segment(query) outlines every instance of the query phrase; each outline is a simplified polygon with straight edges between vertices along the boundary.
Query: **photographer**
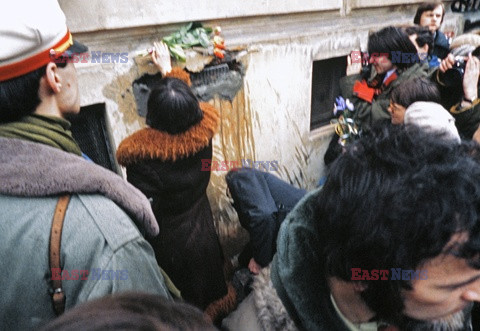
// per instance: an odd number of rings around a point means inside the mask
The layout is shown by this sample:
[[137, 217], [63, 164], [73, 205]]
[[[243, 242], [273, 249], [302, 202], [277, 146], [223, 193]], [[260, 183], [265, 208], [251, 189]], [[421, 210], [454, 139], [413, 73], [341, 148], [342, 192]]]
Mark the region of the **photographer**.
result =
[[370, 34], [368, 41], [369, 65], [369, 70], [361, 74], [362, 69], [360, 63], [354, 64], [351, 58], [347, 71], [347, 75], [340, 80], [340, 88], [342, 97], [351, 101], [355, 107], [354, 119], [359, 127], [365, 131], [369, 130], [374, 123], [381, 121], [390, 121], [391, 118], [388, 109], [391, 91], [402, 82], [427, 75], [428, 64], [420, 62], [416, 48], [403, 28], [390, 26]]
[[[476, 130], [478, 129], [480, 121], [480, 101], [478, 98], [478, 83], [480, 72], [480, 59], [476, 56], [472, 55], [472, 49], [476, 46], [468, 45], [463, 45], [446, 57], [440, 64], [436, 77], [441, 89], [442, 97], [442, 103], [450, 112], [454, 116], [458, 130], [463, 138], [472, 139]], [[473, 50], [473, 54], [477, 54], [478, 48]], [[463, 47], [464, 53], [460, 52]]]
[[414, 18], [414, 23], [420, 26], [429, 28], [429, 29], [433, 34], [434, 40], [434, 44], [432, 54], [439, 59], [444, 59], [448, 55], [449, 49], [449, 42], [447, 38], [444, 33], [439, 30], [443, 22], [445, 14], [445, 8], [442, 1], [436, 0], [434, 1], [426, 2], [420, 5], [418, 8]]

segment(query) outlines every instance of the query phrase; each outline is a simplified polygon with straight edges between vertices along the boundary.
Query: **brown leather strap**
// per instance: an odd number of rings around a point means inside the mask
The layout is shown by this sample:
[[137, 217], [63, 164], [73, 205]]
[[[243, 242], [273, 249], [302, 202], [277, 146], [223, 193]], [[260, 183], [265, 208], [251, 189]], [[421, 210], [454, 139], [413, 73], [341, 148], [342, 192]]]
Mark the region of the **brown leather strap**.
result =
[[[59, 198], [55, 209], [51, 231], [49, 252], [50, 272], [55, 268], [61, 269], [60, 258], [61, 239], [63, 224], [67, 207], [70, 199], [70, 195], [64, 195]], [[52, 281], [52, 296], [53, 306], [57, 315], [61, 315], [64, 311], [65, 307], [65, 296], [62, 287], [61, 277], [55, 277]]]

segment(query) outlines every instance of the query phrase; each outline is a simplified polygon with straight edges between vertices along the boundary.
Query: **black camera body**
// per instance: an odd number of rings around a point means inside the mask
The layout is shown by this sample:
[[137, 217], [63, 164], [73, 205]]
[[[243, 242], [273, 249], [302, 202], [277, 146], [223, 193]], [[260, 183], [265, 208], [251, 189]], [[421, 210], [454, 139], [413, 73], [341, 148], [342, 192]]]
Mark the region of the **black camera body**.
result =
[[[455, 63], [452, 68], [448, 70], [443, 74], [441, 78], [441, 82], [448, 87], [457, 87], [462, 86], [466, 63], [465, 56], [455, 56]], [[477, 47], [472, 53], [472, 55], [480, 59], [480, 47]]]
[[444, 85], [449, 87], [456, 86], [461, 86], [462, 84], [465, 71], [466, 62], [464, 58], [465, 57], [458, 56], [455, 58], [455, 62], [452, 68], [443, 73], [441, 80]]

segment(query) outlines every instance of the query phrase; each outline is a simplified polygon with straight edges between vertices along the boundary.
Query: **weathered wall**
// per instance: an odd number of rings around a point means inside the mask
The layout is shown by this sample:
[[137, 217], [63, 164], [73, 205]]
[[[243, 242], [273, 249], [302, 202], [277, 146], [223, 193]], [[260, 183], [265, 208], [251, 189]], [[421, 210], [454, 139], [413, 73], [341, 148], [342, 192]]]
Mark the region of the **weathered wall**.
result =
[[[323, 174], [323, 156], [333, 130], [330, 125], [310, 132], [310, 120], [312, 69], [313, 61], [348, 54], [352, 49], [366, 48], [368, 32], [386, 25], [411, 23], [418, 0], [401, 0], [379, 1], [374, 0], [282, 1], [185, 1], [174, 2], [147, 0], [140, 1], [124, 0], [114, 3], [98, 0], [86, 2], [78, 0], [60, 0], [74, 35], [94, 50], [106, 52], [129, 52], [129, 63], [103, 64], [82, 64], [78, 66], [82, 99], [82, 105], [105, 102], [113, 140], [116, 146], [126, 136], [144, 126], [144, 120], [138, 116], [131, 83], [145, 73], [156, 73], [155, 68], [145, 59], [134, 59], [135, 52], [145, 49], [186, 22], [200, 19], [207, 26], [221, 25], [227, 45], [246, 48], [247, 53], [241, 60], [246, 69], [242, 89], [231, 102], [217, 98], [210, 101], [220, 110], [222, 119], [219, 132], [214, 138], [214, 160], [238, 160], [248, 158], [259, 161], [278, 161], [280, 168], [278, 175], [296, 185], [309, 189], [313, 188]], [[229, 255], [236, 253], [246, 238], [245, 232], [239, 228], [236, 216], [226, 195], [225, 172], [213, 172], [209, 195], [220, 235]], [[460, 25], [459, 16], [449, 13], [444, 26], [457, 30]]]

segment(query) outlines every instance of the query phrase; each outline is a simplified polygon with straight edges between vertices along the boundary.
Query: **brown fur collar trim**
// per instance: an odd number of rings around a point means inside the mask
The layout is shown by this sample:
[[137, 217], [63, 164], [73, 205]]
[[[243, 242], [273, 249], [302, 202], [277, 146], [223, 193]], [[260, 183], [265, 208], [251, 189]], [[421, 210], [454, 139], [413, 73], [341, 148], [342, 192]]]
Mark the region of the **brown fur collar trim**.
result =
[[219, 113], [213, 106], [207, 103], [200, 102], [200, 107], [204, 114], [202, 121], [189, 129], [186, 132], [175, 135], [168, 134], [167, 132], [161, 131], [151, 128], [145, 128], [136, 132], [122, 141], [119, 146], [116, 155], [119, 164], [123, 166], [127, 166], [142, 160], [150, 160], [155, 159], [175, 161], [178, 158], [189, 156], [208, 146], [213, 136], [216, 132], [219, 122]]
[[176, 78], [183, 81], [189, 86], [191, 87], [192, 83], [191, 82], [190, 76], [187, 72], [182, 69], [178, 67], [174, 67], [170, 72], [165, 75], [165, 77], [169, 77]]

